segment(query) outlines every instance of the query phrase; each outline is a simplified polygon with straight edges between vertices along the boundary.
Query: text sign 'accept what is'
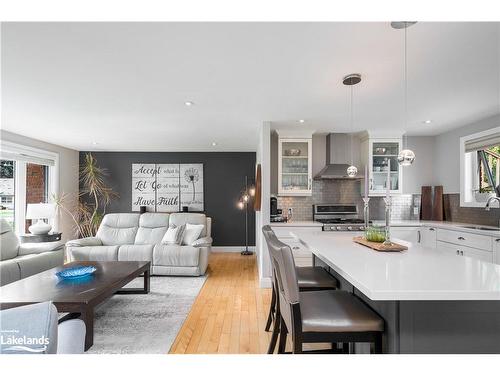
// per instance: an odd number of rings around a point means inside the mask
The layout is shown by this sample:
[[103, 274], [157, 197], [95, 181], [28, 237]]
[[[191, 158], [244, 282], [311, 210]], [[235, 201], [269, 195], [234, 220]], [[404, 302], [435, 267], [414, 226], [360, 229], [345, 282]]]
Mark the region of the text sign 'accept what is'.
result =
[[187, 206], [190, 211], [203, 211], [204, 207], [203, 176], [203, 164], [142, 164], [132, 164], [132, 211], [139, 211], [140, 206], [146, 206], [148, 211], [165, 212], [176, 212], [181, 210], [183, 206]]

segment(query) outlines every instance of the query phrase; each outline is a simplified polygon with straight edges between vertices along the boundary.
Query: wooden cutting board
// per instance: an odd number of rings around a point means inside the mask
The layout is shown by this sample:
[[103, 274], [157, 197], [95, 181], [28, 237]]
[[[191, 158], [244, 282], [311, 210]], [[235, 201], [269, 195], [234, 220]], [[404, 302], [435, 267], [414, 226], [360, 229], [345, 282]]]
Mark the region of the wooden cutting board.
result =
[[383, 243], [373, 242], [367, 240], [360, 236], [358, 237], [354, 237], [353, 240], [355, 242], [370, 248], [377, 251], [386, 252], [400, 252], [408, 249], [409, 248], [401, 244], [393, 243], [389, 246], [384, 245]]
[[444, 217], [443, 208], [443, 186], [435, 186], [434, 189], [433, 203], [432, 210], [432, 220], [437, 221], [443, 221], [443, 215]]
[[420, 219], [423, 220], [432, 220], [433, 197], [432, 196], [432, 187], [430, 186], [422, 186], [421, 191], [421, 210]]

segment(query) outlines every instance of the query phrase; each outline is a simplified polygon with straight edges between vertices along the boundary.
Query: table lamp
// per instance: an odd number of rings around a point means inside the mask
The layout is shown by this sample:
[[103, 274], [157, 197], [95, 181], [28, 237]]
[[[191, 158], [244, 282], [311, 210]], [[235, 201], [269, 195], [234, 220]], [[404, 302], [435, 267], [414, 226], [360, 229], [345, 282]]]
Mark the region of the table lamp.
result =
[[54, 204], [48, 203], [40, 203], [36, 204], [27, 204], [26, 219], [37, 219], [36, 223], [32, 225], [28, 228], [30, 233], [36, 235], [40, 235], [49, 233], [52, 228], [50, 224], [44, 222], [43, 219], [49, 219], [54, 217], [55, 212], [55, 208]]

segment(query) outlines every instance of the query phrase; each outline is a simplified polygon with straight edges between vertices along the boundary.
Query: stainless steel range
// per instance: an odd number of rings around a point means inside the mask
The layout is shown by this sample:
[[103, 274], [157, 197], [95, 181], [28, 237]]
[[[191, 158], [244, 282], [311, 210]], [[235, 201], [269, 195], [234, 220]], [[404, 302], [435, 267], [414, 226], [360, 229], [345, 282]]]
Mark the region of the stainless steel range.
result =
[[364, 231], [365, 228], [364, 221], [359, 215], [357, 205], [353, 204], [317, 204], [313, 206], [313, 220], [323, 224], [323, 231]]

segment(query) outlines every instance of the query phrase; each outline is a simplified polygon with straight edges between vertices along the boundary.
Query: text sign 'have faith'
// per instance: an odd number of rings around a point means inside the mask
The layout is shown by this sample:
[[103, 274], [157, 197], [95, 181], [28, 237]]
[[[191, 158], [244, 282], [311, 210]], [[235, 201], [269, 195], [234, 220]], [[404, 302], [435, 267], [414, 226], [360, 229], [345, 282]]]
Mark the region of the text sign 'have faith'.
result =
[[203, 176], [203, 164], [132, 164], [132, 211], [139, 211], [141, 206], [146, 206], [149, 212], [176, 212], [181, 210], [183, 206], [187, 206], [190, 211], [203, 211], [204, 207]]

